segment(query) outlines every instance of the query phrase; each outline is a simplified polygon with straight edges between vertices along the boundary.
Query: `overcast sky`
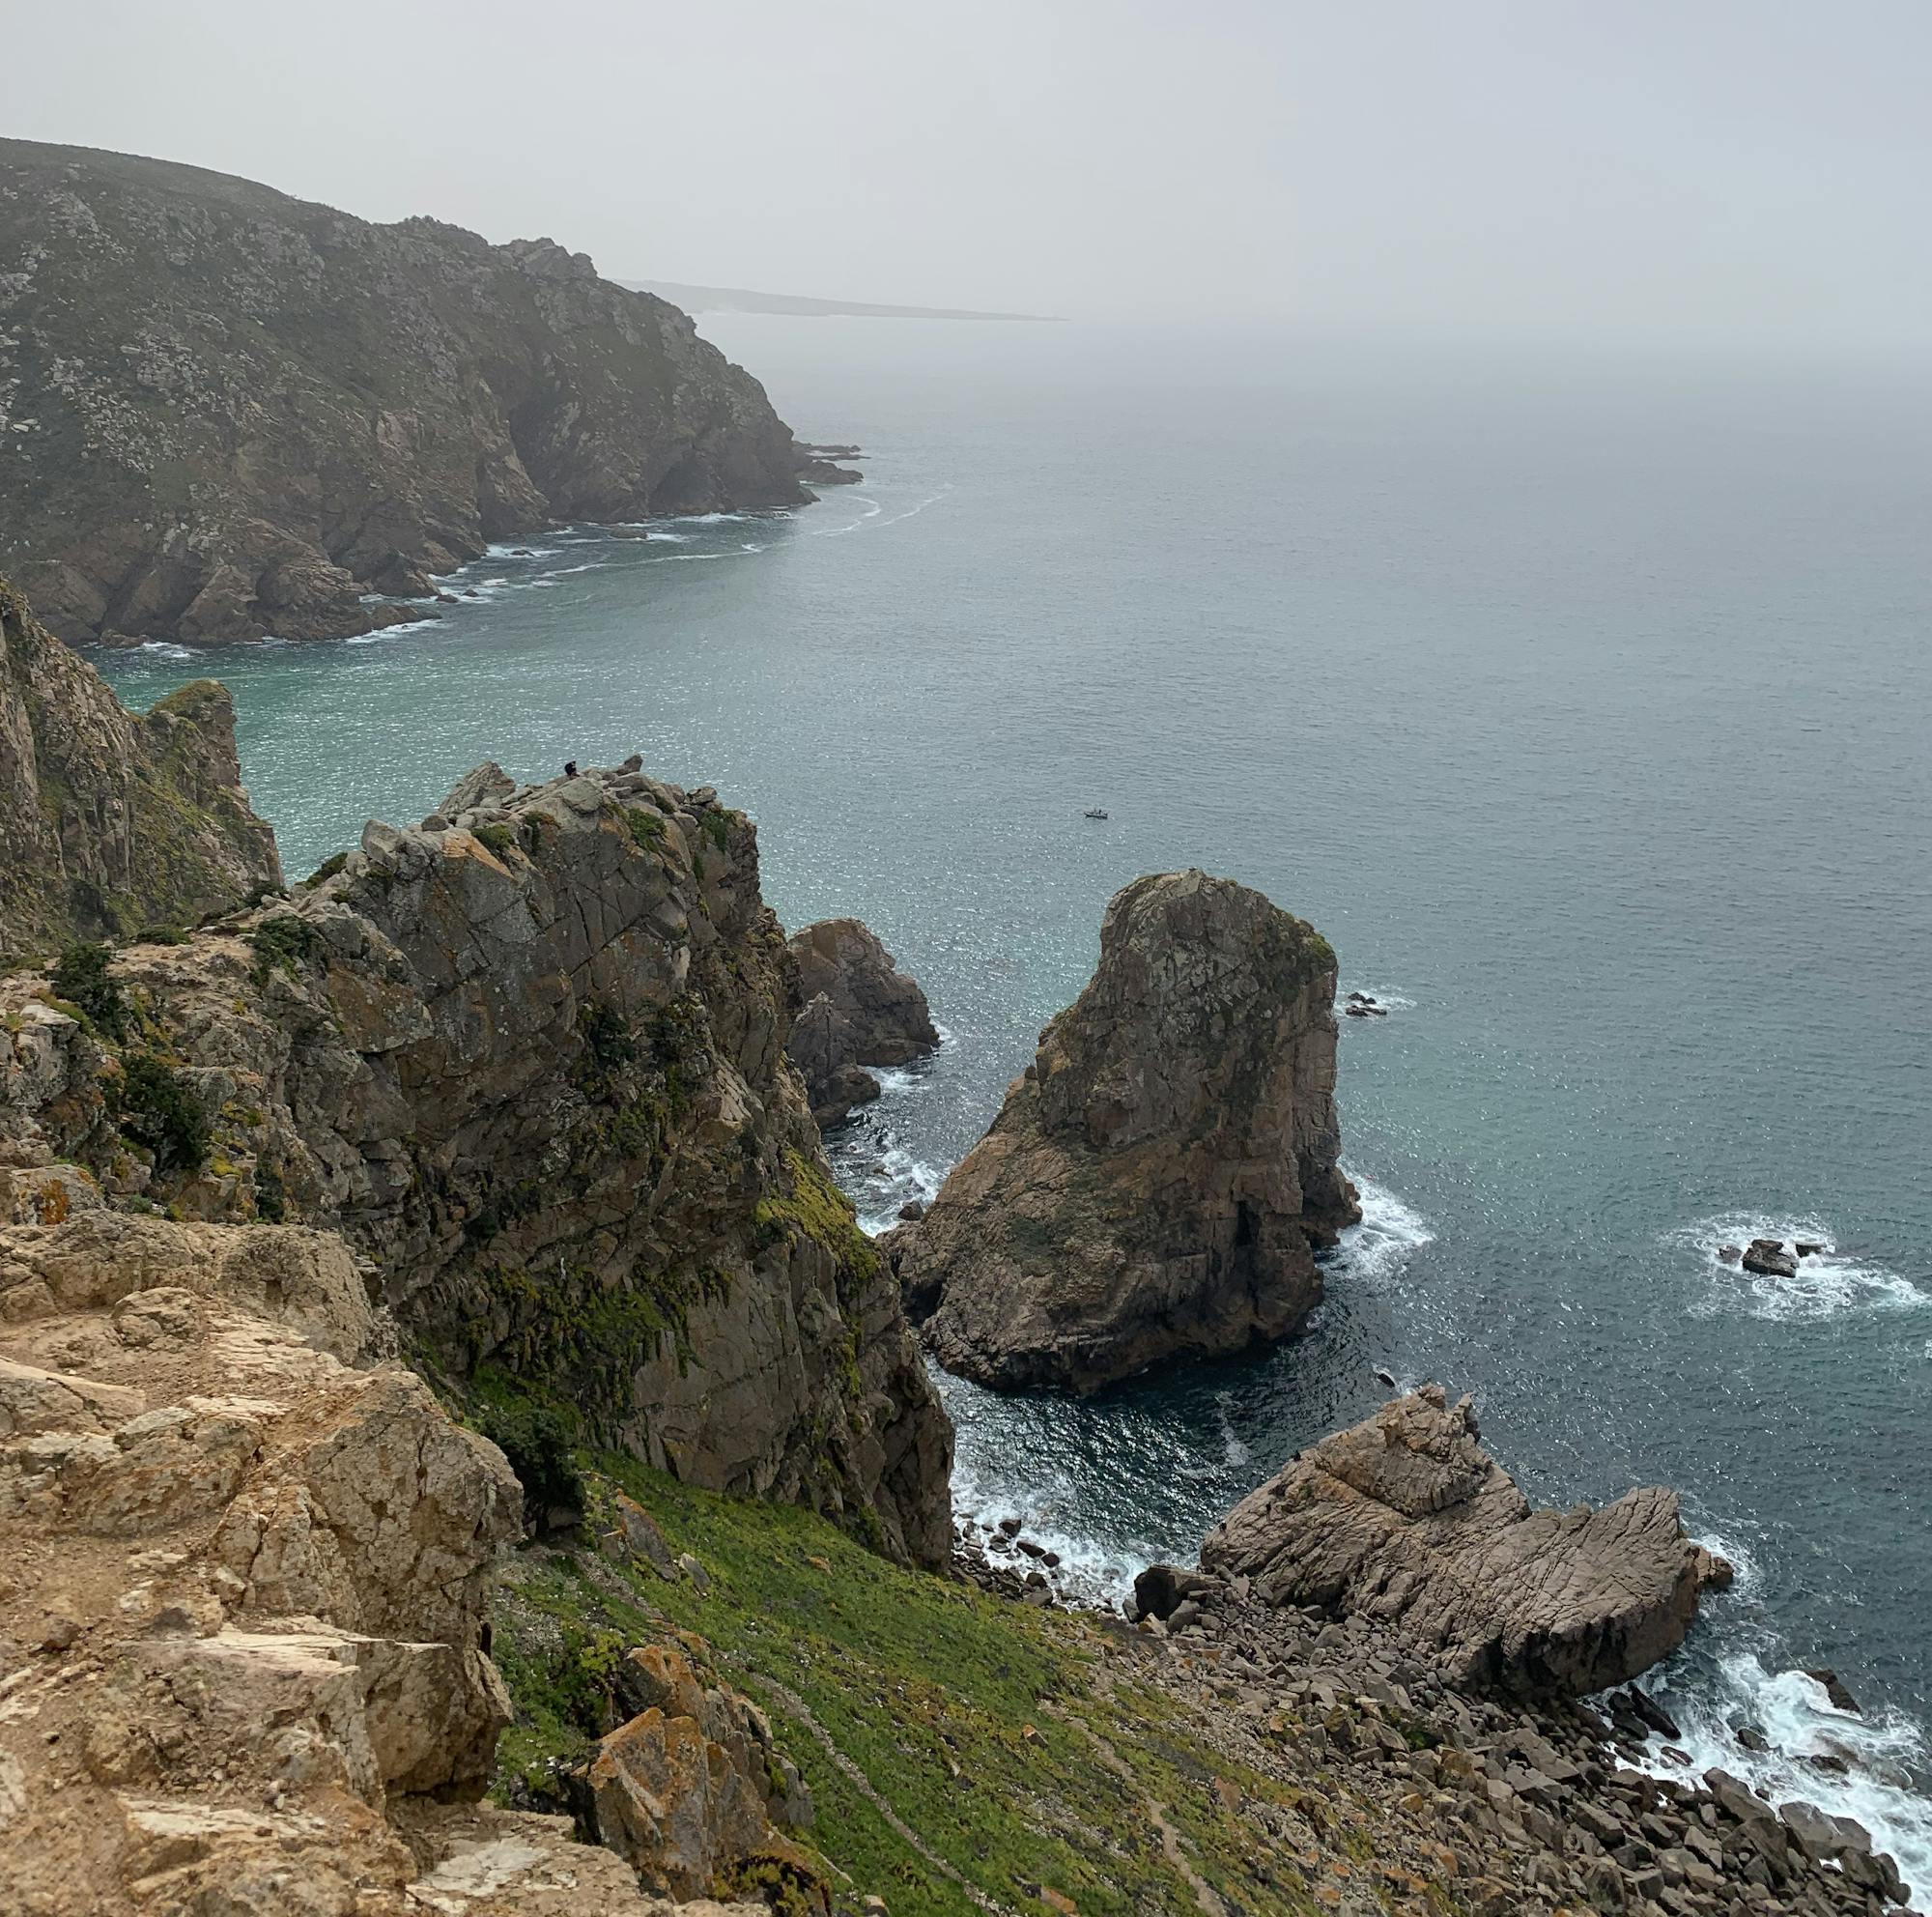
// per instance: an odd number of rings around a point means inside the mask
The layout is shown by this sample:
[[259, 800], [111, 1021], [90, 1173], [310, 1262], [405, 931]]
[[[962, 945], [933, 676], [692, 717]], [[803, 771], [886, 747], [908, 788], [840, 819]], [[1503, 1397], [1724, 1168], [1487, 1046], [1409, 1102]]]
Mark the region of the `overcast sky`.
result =
[[21, 136], [136, 151], [240, 173], [376, 219], [428, 212], [501, 239], [543, 232], [593, 255], [605, 272], [864, 299], [1163, 320], [1194, 312], [1372, 326], [1896, 345], [1932, 339], [1932, 5], [1926, 0], [554, 0], [554, 4], [84, 0], [36, 7], [10, 5], [0, 129]]

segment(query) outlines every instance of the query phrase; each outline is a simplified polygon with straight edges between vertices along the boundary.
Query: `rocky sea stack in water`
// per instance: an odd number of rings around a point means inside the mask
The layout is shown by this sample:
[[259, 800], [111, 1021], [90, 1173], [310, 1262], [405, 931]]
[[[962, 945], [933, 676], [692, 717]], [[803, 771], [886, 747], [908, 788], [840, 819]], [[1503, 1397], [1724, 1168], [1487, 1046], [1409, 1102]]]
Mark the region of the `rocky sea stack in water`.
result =
[[915, 981], [901, 971], [877, 935], [855, 918], [820, 921], [792, 935], [787, 946], [797, 966], [801, 1008], [792, 1024], [787, 1052], [804, 1076], [814, 1118], [822, 1127], [839, 1123], [855, 1106], [878, 1098], [881, 1087], [866, 1067], [897, 1067], [931, 1052], [940, 1042], [924, 994]]
[[1353, 1188], [1337, 1168], [1335, 957], [1320, 933], [1242, 885], [1193, 871], [1140, 878], [1113, 898], [1104, 919], [1098, 968], [1077, 1001], [1042, 1032], [1036, 1060], [1012, 1085], [990, 1131], [949, 1178], [926, 1216], [889, 1241], [909, 1306], [946, 1367], [997, 1388], [1061, 1387], [1088, 1392], [1173, 1355], [1222, 1353], [1294, 1331], [1321, 1296], [1313, 1251], [1360, 1216]]
[[1469, 1398], [1450, 1406], [1440, 1386], [1428, 1386], [1308, 1449], [1234, 1509], [1202, 1546], [1203, 1571], [1248, 1581], [1257, 1599], [1282, 1607], [1320, 1606], [1335, 1616], [1360, 1616], [1406, 1642], [1455, 1684], [1540, 1695], [1579, 1696], [1626, 1681], [1678, 1646], [1694, 1617], [1701, 1591], [1729, 1584], [1731, 1567], [1685, 1536], [1675, 1491], [1655, 1487], [1633, 1490], [1602, 1509], [1533, 1510], [1509, 1475], [1482, 1449]]
[[647, 515], [800, 502], [802, 455], [757, 382], [698, 337], [689, 317], [664, 300], [601, 279], [589, 259], [544, 239], [500, 244], [426, 217], [379, 226], [238, 178], [132, 156], [0, 139], [0, 555], [63, 639], [126, 635], [193, 641], [337, 638], [409, 615], [365, 595], [427, 596], [432, 575], [560, 520], [633, 521]]

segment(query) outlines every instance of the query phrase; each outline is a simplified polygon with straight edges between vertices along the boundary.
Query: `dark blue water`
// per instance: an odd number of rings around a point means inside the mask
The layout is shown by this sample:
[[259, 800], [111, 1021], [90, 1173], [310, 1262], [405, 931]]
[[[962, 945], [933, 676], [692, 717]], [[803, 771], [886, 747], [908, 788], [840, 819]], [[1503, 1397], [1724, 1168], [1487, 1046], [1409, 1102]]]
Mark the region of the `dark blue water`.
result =
[[[1700, 1761], [1747, 1717], [1785, 1746], [1754, 1770], [1769, 1788], [1853, 1803], [1932, 1882], [1932, 1823], [1891, 1788], [1925, 1763], [1916, 1726], [1932, 1720], [1932, 379], [1899, 370], [1539, 359], [1243, 333], [742, 319], [712, 325], [805, 436], [865, 441], [867, 483], [795, 515], [679, 523], [641, 542], [582, 530], [468, 570], [483, 599], [365, 644], [102, 659], [130, 701], [216, 670], [238, 693], [246, 774], [298, 874], [378, 816], [413, 820], [483, 755], [529, 778], [638, 751], [664, 777], [715, 784], [759, 819], [768, 893], [788, 924], [843, 911], [866, 917], [924, 984], [951, 1042], [838, 1145], [839, 1169], [875, 1221], [960, 1157], [1093, 961], [1104, 900], [1137, 873], [1196, 863], [1255, 884], [1332, 937], [1344, 979], [1397, 1005], [1388, 1020], [1344, 1027], [1340, 1101], [1348, 1159], [1371, 1201], [1312, 1335], [1274, 1353], [1136, 1385], [1093, 1405], [1000, 1402], [952, 1385], [965, 1502], [1026, 1510], [1099, 1581], [1178, 1551], [1297, 1446], [1379, 1401], [1373, 1367], [1477, 1391], [1491, 1444], [1533, 1493], [1565, 1502], [1663, 1479], [1746, 1573], [1671, 1674]], [[1834, 1246], [1797, 1282], [1752, 1280], [1716, 1263], [1715, 1245], [1768, 1230]], [[1793, 1666], [1832, 1663], [1869, 1703], [1864, 1729], [1831, 1715]], [[1835, 1738], [1867, 1767], [1840, 1788], [1801, 1762]]]

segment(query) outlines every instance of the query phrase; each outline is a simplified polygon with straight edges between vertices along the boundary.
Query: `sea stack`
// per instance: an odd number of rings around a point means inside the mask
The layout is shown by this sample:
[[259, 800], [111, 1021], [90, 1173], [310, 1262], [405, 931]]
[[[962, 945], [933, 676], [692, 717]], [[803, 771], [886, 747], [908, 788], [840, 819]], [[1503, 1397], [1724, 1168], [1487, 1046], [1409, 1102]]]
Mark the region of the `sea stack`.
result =
[[1483, 1449], [1470, 1398], [1450, 1404], [1441, 1386], [1429, 1385], [1297, 1455], [1274, 1478], [1243, 1500], [1203, 1543], [1202, 1569], [1213, 1578], [1249, 1580], [1254, 1596], [1277, 1607], [1321, 1606], [1337, 1617], [1359, 1615], [1404, 1642], [1459, 1686], [1542, 1696], [1579, 1696], [1627, 1681], [1679, 1646], [1693, 1619], [1701, 1591], [1728, 1585], [1732, 1567], [1685, 1535], [1676, 1492], [1659, 1486], [1634, 1489], [1602, 1509], [1534, 1510], [1506, 1472]]
[[1251, 889], [1194, 870], [1139, 878], [1111, 900], [1102, 925], [1099, 966], [1076, 1002], [1043, 1030], [1035, 1061], [1010, 1086], [994, 1127], [952, 1174], [925, 1217], [888, 1239], [910, 1310], [944, 1366], [997, 1388], [1060, 1388], [1087, 1393], [1175, 1355], [1224, 1353], [1293, 1332], [1321, 1297], [1314, 1252], [1360, 1216], [1355, 1191], [1337, 1167], [1335, 957], [1325, 938]]
[[902, 1066], [934, 1050], [940, 1041], [923, 989], [898, 965], [875, 932], [855, 918], [819, 921], [792, 935], [787, 943], [798, 976], [800, 1009], [792, 1024], [786, 1051], [805, 1078], [812, 1115], [823, 1129], [843, 1121], [855, 1106], [879, 1098], [880, 1084], [866, 1068]]

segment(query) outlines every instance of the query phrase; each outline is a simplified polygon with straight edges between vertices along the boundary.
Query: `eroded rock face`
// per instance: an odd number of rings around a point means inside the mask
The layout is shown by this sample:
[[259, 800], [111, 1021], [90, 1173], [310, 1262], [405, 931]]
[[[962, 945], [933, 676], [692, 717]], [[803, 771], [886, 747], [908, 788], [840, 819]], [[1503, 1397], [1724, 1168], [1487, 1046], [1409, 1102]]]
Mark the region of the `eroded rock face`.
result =
[[98, 1210], [59, 1225], [0, 1226], [0, 1767], [13, 1782], [0, 1820], [0, 1908], [26, 1913], [174, 1909], [403, 1911], [419, 1866], [392, 1821], [412, 1795], [475, 1796], [488, 1778], [508, 1701], [483, 1647], [490, 1567], [518, 1526], [519, 1488], [499, 1451], [451, 1422], [414, 1375], [370, 1359], [386, 1342], [351, 1252], [337, 1237], [298, 1227], [189, 1226]]
[[901, 1066], [933, 1050], [940, 1041], [923, 991], [897, 964], [874, 932], [856, 919], [819, 921], [792, 935], [787, 946], [797, 965], [801, 1010], [794, 1018], [786, 1049], [804, 1076], [814, 1120], [825, 1128], [842, 1121], [855, 1106], [878, 1098], [880, 1085], [865, 1068]]
[[241, 179], [129, 156], [8, 140], [0, 151], [0, 422], [10, 456], [0, 467], [0, 552], [61, 638], [152, 636], [194, 642], [340, 637], [415, 614], [362, 600], [371, 591], [428, 597], [432, 575], [558, 520], [633, 521], [649, 514], [801, 502], [800, 454], [758, 383], [696, 335], [692, 320], [665, 300], [602, 280], [589, 260], [544, 239], [499, 244], [429, 218], [378, 226]]
[[1620, 1683], [1648, 1668], [1683, 1642], [1703, 1589], [1729, 1583], [1729, 1566], [1685, 1536], [1676, 1493], [1656, 1487], [1633, 1490], [1603, 1509], [1533, 1510], [1507, 1474], [1483, 1450], [1469, 1398], [1449, 1404], [1440, 1387], [1431, 1386], [1387, 1404], [1374, 1416], [1313, 1446], [1237, 1505], [1203, 1544], [1202, 1569], [1212, 1577], [1251, 1579], [1255, 1597], [1277, 1606], [1321, 1605], [1337, 1616], [1360, 1615], [1401, 1638], [1461, 1686], [1577, 1697]]
[[112, 1055], [35, 997], [31, 978], [0, 981], [20, 1028], [0, 1048], [0, 1141], [12, 1136], [19, 1207], [41, 1205], [33, 1152], [87, 1162], [108, 1199], [142, 1190], [190, 1216], [231, 1219], [278, 1212], [343, 1231], [380, 1269], [384, 1293], [428, 1360], [462, 1382], [483, 1372], [580, 1409], [589, 1431], [694, 1482], [813, 1503], [899, 1557], [936, 1564], [948, 1552], [951, 1436], [887, 1271], [831, 1180], [785, 1045], [792, 982], [782, 934], [759, 895], [755, 830], [706, 787], [687, 794], [634, 770], [587, 774], [517, 792], [483, 769], [451, 796], [484, 800], [432, 830], [368, 826], [361, 845], [295, 901], [239, 916], [181, 946], [138, 946], [116, 955], [115, 980], [145, 1007], [213, 1128], [209, 1159], [199, 1170], [157, 1166], [114, 1121], [132, 1059]]
[[1099, 967], [1078, 1000], [1044, 1030], [1035, 1061], [1011, 1086], [990, 1131], [949, 1178], [927, 1215], [888, 1239], [908, 1303], [943, 1365], [995, 1388], [1062, 1387], [1087, 1392], [1175, 1354], [1225, 1352], [1293, 1331], [1321, 1297], [1313, 1251], [1360, 1216], [1353, 1188], [1336, 1167], [1334, 958], [1324, 939], [1250, 889], [1193, 871], [1140, 878], [1113, 898], [1102, 927]]
[[131, 932], [149, 925], [183, 925], [282, 880], [271, 828], [252, 813], [241, 783], [232, 702], [224, 688], [204, 680], [184, 687], [140, 717], [124, 708], [96, 672], [40, 626], [24, 598], [0, 579], [0, 957], [48, 952], [72, 939]]

